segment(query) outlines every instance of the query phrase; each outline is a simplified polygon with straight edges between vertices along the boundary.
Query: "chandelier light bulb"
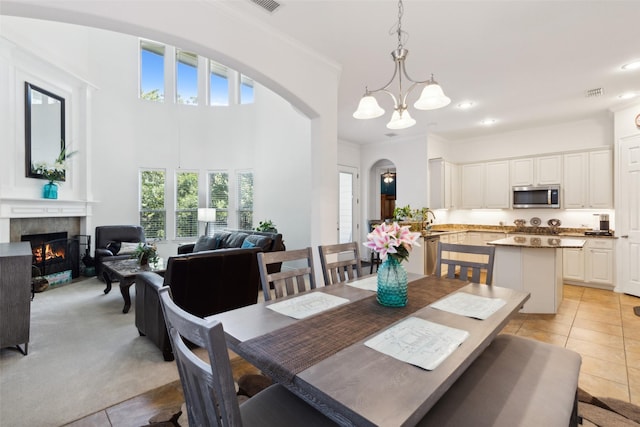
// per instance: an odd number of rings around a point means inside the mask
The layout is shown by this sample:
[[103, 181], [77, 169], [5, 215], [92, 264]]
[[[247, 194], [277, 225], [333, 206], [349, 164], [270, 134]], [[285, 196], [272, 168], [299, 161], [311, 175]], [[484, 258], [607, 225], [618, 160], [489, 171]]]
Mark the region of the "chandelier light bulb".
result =
[[402, 111], [402, 113], [398, 112], [398, 110], [394, 110], [390, 122], [385, 126], [389, 129], [397, 130], [404, 129], [414, 126], [416, 123], [415, 119], [412, 118], [406, 109]]
[[381, 108], [377, 102], [376, 98], [370, 95], [367, 95], [362, 97], [359, 103], [357, 110], [353, 113], [353, 117], [357, 119], [370, 119], [379, 117], [384, 114], [385, 110]]
[[421, 110], [431, 110], [441, 108], [446, 106], [452, 101], [444, 93], [441, 87], [437, 83], [433, 82], [428, 84], [423, 90], [419, 99], [414, 103], [414, 107]]

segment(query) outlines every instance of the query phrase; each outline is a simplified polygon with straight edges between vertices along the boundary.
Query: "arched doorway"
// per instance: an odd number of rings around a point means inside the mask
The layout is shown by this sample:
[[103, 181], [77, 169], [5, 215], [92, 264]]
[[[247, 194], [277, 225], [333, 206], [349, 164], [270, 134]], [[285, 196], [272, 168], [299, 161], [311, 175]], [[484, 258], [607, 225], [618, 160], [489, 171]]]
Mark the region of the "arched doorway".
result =
[[397, 173], [395, 164], [391, 161], [387, 159], [380, 159], [370, 168], [370, 187], [371, 191], [370, 198], [371, 202], [368, 217], [370, 221], [383, 220], [393, 218], [393, 214], [396, 204]]

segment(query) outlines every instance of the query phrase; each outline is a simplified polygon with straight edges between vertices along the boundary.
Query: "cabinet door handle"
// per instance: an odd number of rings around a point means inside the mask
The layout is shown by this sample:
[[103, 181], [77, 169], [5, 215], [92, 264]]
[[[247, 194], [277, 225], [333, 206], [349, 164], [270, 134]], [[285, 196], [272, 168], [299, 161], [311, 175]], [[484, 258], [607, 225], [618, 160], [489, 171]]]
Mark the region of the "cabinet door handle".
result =
[[624, 235], [619, 237], [624, 238], [625, 238], [625, 239], [630, 237], [628, 235]]

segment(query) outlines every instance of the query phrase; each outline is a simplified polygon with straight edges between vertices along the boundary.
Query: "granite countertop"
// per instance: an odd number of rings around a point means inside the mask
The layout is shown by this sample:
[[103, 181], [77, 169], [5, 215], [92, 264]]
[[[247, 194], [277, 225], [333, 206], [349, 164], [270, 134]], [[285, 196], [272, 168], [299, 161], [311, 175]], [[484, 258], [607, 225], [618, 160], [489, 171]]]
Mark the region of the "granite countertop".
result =
[[521, 236], [514, 236], [489, 242], [488, 242], [489, 245], [533, 248], [582, 248], [586, 242], [586, 240], [582, 239], [559, 237], [523, 235]]
[[585, 236], [585, 232], [592, 230], [588, 228], [581, 228], [559, 227], [552, 231], [550, 227], [523, 227], [491, 225], [465, 224], [434, 224], [431, 230], [422, 232], [423, 237], [464, 232], [490, 232], [510, 234], [532, 235], [543, 238], [550, 237], [574, 237], [587, 238], [610, 239], [615, 239], [615, 236], [592, 235]]

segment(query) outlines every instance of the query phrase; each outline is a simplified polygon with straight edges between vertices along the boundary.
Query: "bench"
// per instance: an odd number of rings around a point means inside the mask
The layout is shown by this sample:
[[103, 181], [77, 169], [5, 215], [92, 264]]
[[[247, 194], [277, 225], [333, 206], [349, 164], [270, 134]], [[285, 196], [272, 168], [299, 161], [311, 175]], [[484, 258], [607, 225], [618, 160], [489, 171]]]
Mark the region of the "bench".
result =
[[458, 426], [471, 425], [475, 427], [490, 426], [534, 426], [557, 427], [578, 426], [577, 393], [581, 356], [576, 352], [560, 347], [516, 336], [503, 334], [498, 336], [451, 387], [417, 426]]

